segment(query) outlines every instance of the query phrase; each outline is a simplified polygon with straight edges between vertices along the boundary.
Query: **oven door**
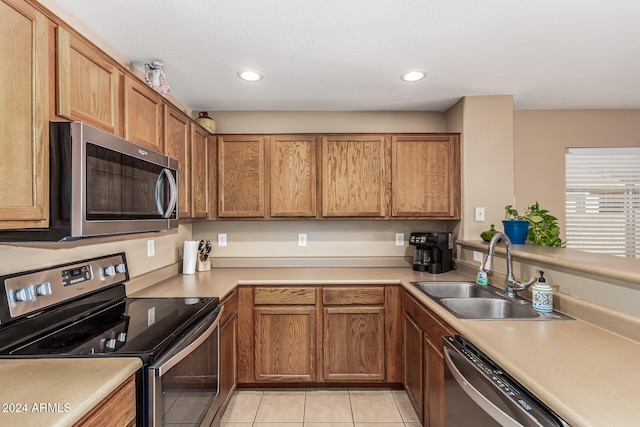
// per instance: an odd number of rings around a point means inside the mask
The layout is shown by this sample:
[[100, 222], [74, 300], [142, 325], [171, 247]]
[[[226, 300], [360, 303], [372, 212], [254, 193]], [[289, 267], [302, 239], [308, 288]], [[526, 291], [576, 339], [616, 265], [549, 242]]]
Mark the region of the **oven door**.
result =
[[219, 393], [219, 321], [223, 308], [219, 306], [203, 319], [184, 336], [179, 339], [168, 351], [164, 353], [151, 365], [147, 367], [147, 381], [148, 387], [146, 395], [148, 422], [148, 426], [163, 426], [179, 423], [183, 425], [210, 426], [221, 404]]

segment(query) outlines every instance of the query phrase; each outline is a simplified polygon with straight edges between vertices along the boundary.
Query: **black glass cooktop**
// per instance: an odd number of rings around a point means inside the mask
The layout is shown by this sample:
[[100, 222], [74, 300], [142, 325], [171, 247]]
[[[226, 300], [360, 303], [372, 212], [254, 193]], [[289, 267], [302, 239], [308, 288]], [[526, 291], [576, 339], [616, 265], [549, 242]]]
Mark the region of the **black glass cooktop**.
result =
[[[19, 343], [13, 343], [10, 348], [0, 349], [0, 354], [11, 356], [81, 356], [136, 356], [148, 359], [160, 352], [177, 336], [184, 332], [200, 318], [213, 311], [218, 304], [218, 298], [125, 298], [86, 316], [48, 330]], [[37, 323], [47, 322], [45, 317]], [[21, 325], [28, 326], [32, 322]], [[14, 335], [19, 331], [13, 330]]]

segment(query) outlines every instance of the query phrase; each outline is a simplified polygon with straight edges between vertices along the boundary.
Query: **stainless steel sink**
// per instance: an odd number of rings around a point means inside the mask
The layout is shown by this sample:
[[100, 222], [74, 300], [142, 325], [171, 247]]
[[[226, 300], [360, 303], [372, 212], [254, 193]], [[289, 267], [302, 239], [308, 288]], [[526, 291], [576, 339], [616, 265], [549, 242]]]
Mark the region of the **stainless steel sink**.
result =
[[492, 286], [481, 286], [471, 282], [411, 282], [414, 286], [452, 314], [461, 319], [481, 319], [492, 320], [496, 319], [509, 320], [559, 320], [572, 318], [556, 311], [549, 313], [536, 311], [531, 306], [529, 301], [524, 299], [514, 299], [507, 297], [503, 290]]
[[471, 282], [416, 282], [414, 285], [423, 292], [432, 297], [437, 298], [466, 298], [491, 297], [492, 293]]
[[507, 300], [495, 298], [445, 298], [440, 300], [441, 304], [449, 309], [461, 318], [478, 319], [511, 319], [516, 318], [523, 319], [540, 317], [540, 313], [528, 307]]

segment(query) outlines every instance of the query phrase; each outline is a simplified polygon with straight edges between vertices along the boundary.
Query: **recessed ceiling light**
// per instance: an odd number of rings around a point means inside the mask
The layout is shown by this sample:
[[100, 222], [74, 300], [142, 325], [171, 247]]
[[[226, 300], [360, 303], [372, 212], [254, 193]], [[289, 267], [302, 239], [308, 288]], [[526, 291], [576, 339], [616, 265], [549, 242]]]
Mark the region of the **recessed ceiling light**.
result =
[[238, 77], [243, 80], [253, 82], [261, 80], [264, 77], [259, 73], [258, 72], [251, 70], [245, 70], [237, 73]]
[[411, 71], [402, 75], [401, 78], [404, 81], [408, 82], [412, 82], [420, 80], [426, 77], [426, 73], [421, 71]]

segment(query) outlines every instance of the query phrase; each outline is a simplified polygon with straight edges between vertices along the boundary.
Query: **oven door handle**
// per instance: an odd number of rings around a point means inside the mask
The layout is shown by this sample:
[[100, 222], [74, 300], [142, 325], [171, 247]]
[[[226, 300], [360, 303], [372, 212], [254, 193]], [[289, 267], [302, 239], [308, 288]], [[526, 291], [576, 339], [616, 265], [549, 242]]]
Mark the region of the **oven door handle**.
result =
[[[219, 306], [210, 314], [187, 336], [182, 339], [171, 348], [168, 351], [165, 356], [149, 367], [155, 371], [157, 377], [161, 377], [173, 367], [194, 351], [200, 345], [208, 339], [219, 325], [222, 314], [224, 310], [224, 306]], [[207, 329], [202, 331], [205, 327]]]

